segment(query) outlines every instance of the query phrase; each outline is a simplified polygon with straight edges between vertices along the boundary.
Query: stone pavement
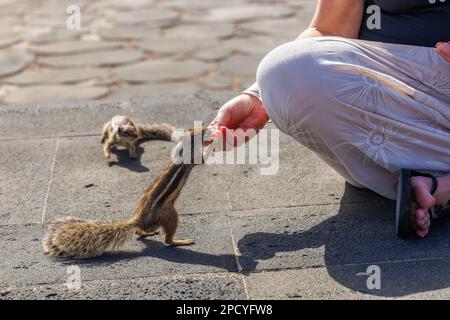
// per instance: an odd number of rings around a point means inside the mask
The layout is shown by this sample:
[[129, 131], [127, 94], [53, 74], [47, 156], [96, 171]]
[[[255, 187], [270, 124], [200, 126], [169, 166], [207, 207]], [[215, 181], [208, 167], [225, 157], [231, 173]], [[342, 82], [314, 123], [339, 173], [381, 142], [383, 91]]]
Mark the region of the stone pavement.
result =
[[[434, 226], [430, 237], [423, 239], [397, 240], [394, 229], [394, 203], [369, 192], [351, 187], [314, 155], [285, 135], [280, 136], [280, 168], [275, 176], [261, 176], [258, 165], [208, 165], [196, 167], [177, 204], [181, 219], [178, 236], [196, 239], [195, 246], [175, 248], [164, 246], [161, 235], [142, 240], [135, 238], [119, 251], [95, 259], [77, 260], [50, 259], [43, 254], [41, 247], [45, 223], [68, 215], [85, 218], [118, 218], [130, 216], [142, 191], [165, 165], [170, 155], [172, 142], [149, 141], [140, 145], [138, 161], [129, 160], [125, 151], [117, 151], [110, 163], [102, 159], [99, 131], [104, 121], [119, 113], [128, 114], [140, 122], [168, 122], [178, 127], [193, 126], [192, 120], [209, 121], [220, 106], [231, 94], [198, 94], [189, 96], [134, 98], [122, 103], [97, 101], [0, 107], [0, 125], [3, 133], [0, 139], [0, 204], [0, 299], [88, 299], [306, 299], [448, 298], [450, 294], [448, 224]], [[381, 289], [368, 289], [366, 270], [372, 264], [381, 269]], [[79, 266], [81, 273], [81, 290], [69, 289], [66, 284], [72, 265]]]
[[[133, 96], [158, 96], [162, 94], [185, 94], [199, 92], [241, 91], [254, 81], [257, 66], [262, 57], [273, 47], [293, 39], [308, 25], [317, 1], [309, 0], [146, 0], [94, 0], [0, 0], [0, 104], [10, 103], [23, 104], [61, 101], [75, 99], [123, 100]], [[71, 15], [66, 12], [69, 5], [78, 5], [81, 13], [80, 29], [67, 29], [66, 22]]]

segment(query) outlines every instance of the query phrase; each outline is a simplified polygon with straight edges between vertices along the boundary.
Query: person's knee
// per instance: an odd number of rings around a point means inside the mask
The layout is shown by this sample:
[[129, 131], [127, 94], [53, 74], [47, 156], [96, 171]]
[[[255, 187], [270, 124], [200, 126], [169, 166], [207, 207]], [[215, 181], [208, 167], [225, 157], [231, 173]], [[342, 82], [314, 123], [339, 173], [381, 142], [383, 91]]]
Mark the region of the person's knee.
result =
[[319, 37], [293, 41], [280, 46], [271, 51], [260, 63], [257, 73], [257, 80], [264, 106], [272, 120], [281, 130], [288, 132], [289, 128], [308, 118], [330, 112], [330, 107], [339, 95], [346, 80], [350, 76], [359, 81], [357, 65], [363, 62], [356, 42], [346, 39], [334, 37]]
[[265, 109], [274, 123], [282, 130], [286, 132], [293, 123], [301, 120], [306, 114], [316, 96], [321, 94], [320, 82], [318, 69], [320, 65], [316, 60], [317, 54], [311, 54], [315, 47], [315, 39], [305, 39], [303, 40], [298, 40], [284, 44], [271, 51], [261, 62], [258, 68], [257, 75], [257, 81]]

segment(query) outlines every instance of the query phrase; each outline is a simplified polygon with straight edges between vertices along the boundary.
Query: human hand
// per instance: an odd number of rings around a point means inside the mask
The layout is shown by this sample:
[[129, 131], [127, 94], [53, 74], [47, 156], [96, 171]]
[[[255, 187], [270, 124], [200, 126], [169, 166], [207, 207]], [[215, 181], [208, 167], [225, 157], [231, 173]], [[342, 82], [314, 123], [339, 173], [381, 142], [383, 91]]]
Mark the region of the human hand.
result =
[[264, 110], [262, 102], [256, 97], [246, 94], [241, 94], [224, 104], [219, 110], [216, 117], [209, 126], [212, 132], [212, 136], [218, 137], [225, 133], [225, 137], [223, 146], [217, 146], [215, 150], [230, 150], [233, 146], [237, 146], [244, 141], [248, 141], [252, 137], [252, 133], [258, 132], [268, 122], [269, 118], [265, 110]]
[[446, 60], [449, 62], [450, 62], [450, 41], [448, 42], [438, 42], [436, 45], [436, 49], [439, 54]]

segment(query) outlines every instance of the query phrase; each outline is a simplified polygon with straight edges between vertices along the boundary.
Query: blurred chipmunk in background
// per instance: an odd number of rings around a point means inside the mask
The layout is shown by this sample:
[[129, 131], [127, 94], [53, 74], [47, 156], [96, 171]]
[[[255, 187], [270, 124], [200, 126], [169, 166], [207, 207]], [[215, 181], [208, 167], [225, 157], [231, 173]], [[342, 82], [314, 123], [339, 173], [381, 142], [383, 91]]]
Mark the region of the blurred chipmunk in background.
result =
[[151, 139], [170, 140], [174, 129], [173, 127], [165, 123], [157, 124], [136, 124], [127, 117], [128, 116], [119, 115], [115, 116], [103, 126], [101, 143], [104, 144], [103, 149], [104, 159], [110, 159], [110, 151], [113, 146], [122, 146], [128, 149], [130, 158], [135, 159], [136, 157], [136, 146], [139, 141]]

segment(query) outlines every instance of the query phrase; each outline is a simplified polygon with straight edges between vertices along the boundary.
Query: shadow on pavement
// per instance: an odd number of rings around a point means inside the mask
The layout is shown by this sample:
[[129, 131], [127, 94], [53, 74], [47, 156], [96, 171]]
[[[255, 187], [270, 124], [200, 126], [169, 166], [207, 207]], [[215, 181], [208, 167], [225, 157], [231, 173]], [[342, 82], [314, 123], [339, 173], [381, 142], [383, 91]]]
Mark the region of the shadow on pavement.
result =
[[108, 162], [109, 167], [115, 166], [119, 166], [127, 169], [131, 171], [140, 173], [144, 172], [148, 172], [149, 170], [148, 168], [142, 165], [141, 160], [142, 155], [144, 152], [144, 148], [137, 146], [136, 151], [137, 159], [130, 159], [128, 150], [124, 149], [120, 149], [112, 148], [111, 153], [115, 155], [117, 160]]
[[[397, 238], [395, 234], [395, 202], [378, 196], [374, 194], [374, 201], [367, 204], [367, 211], [355, 210], [355, 205], [346, 203], [346, 199], [351, 199], [350, 195], [355, 192], [369, 192], [357, 189], [347, 184], [345, 192], [342, 198], [338, 214], [305, 231], [292, 234], [266, 233], [255, 233], [244, 236], [237, 244], [242, 255], [239, 259], [245, 273], [249, 273], [256, 269], [255, 261], [272, 259], [282, 252], [293, 252], [309, 248], [324, 247], [324, 261], [329, 275], [338, 283], [350, 289], [372, 295], [388, 297], [396, 297], [450, 287], [449, 261], [444, 257], [450, 257], [450, 252], [446, 235], [450, 234], [450, 223], [438, 223], [432, 228], [430, 236], [424, 239], [414, 238], [402, 240]], [[368, 289], [367, 284], [369, 274], [365, 274], [369, 265], [377, 265], [380, 269], [380, 279], [381, 289]]]
[[[134, 252], [126, 251], [117, 251], [109, 253], [99, 257], [86, 259], [77, 260], [77, 264], [112, 264], [123, 261], [130, 261], [137, 258], [148, 257], [158, 258], [162, 260], [180, 264], [202, 265], [216, 267], [231, 272], [238, 272], [235, 255], [229, 254], [218, 255], [199, 252], [196, 251], [187, 247], [172, 247], [165, 245], [161, 240], [151, 240], [151, 238], [138, 238], [137, 240], [145, 244], [146, 246], [144, 250]], [[73, 260], [66, 259], [67, 263], [73, 263]]]
[[[328, 273], [336, 282], [352, 290], [378, 296], [396, 297], [450, 287], [450, 275], [448, 271], [448, 260], [443, 258], [450, 256], [450, 252], [446, 235], [450, 233], [450, 225], [444, 223], [434, 226], [430, 236], [424, 239], [413, 238], [405, 240], [396, 239], [394, 224], [395, 202], [375, 195], [372, 202], [354, 204], [346, 202], [354, 192], [369, 192], [357, 189], [347, 184], [338, 214], [307, 230], [288, 234], [260, 232], [246, 234], [237, 244], [241, 254], [238, 258], [244, 274], [248, 274], [258, 269], [258, 262], [275, 258], [284, 252], [294, 252], [309, 248], [324, 247], [324, 260]], [[188, 247], [168, 247], [161, 242], [149, 239], [139, 238], [147, 247], [139, 252], [116, 252], [98, 258], [85, 260], [81, 263], [113, 263], [145, 256], [154, 257], [175, 263], [212, 266], [233, 272], [237, 271], [235, 256], [231, 254], [219, 255], [198, 252]], [[369, 265], [378, 265], [381, 270], [381, 289], [368, 289], [366, 283], [368, 275], [363, 275]], [[361, 211], [361, 207], [366, 207], [367, 211]], [[277, 269], [283, 269], [281, 262]], [[298, 254], [299, 262], [303, 255]]]

